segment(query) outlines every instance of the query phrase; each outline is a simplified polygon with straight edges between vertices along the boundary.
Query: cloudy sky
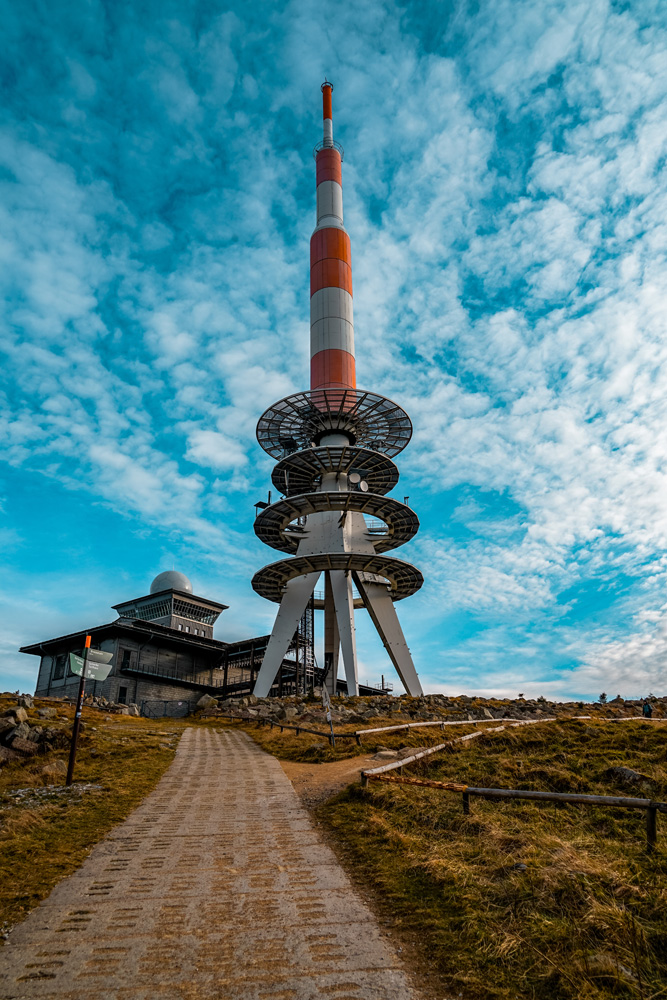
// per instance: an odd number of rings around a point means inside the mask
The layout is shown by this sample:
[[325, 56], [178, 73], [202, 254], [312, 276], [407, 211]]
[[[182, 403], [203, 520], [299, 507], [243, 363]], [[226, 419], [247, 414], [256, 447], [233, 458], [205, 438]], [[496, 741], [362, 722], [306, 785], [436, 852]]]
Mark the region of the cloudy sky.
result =
[[[320, 137], [320, 82], [333, 79], [336, 137], [343, 143], [346, 222], [353, 248], [358, 383], [400, 401], [414, 419], [414, 441], [400, 457], [399, 499], [408, 494], [423, 523], [418, 538], [398, 553], [422, 568], [426, 586], [398, 609], [427, 690], [590, 697], [664, 692], [667, 654], [667, 183], [667, 14], [655, 0], [506, 0], [224, 4], [210, 0], [4, 1], [0, 173], [2, 324], [0, 378], [1, 591], [0, 686], [32, 690], [37, 662], [16, 652], [20, 645], [113, 619], [109, 605], [146, 592], [154, 574], [173, 566], [190, 576], [197, 592], [229, 604], [215, 635], [227, 640], [270, 631], [276, 608], [251, 591], [251, 574], [278, 556], [253, 534], [254, 501], [266, 497], [272, 462], [255, 443], [256, 418], [273, 400], [308, 386], [308, 240], [314, 224], [314, 144]], [[390, 673], [380, 642], [360, 620], [361, 680]]]

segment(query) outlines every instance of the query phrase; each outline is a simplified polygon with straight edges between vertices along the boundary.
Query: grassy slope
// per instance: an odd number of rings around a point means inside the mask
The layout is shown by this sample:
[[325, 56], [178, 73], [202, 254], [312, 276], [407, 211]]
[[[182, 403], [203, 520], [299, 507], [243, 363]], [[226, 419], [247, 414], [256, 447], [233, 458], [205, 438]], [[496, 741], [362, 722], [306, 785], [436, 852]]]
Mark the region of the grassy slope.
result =
[[[84, 782], [102, 785], [102, 790], [89, 792], [79, 797], [70, 795], [55, 797], [48, 803], [16, 803], [11, 794], [17, 788], [43, 787], [45, 780], [39, 773], [45, 764], [57, 758], [67, 762], [68, 748], [56, 750], [45, 756], [39, 755], [26, 762], [12, 762], [0, 771], [0, 925], [11, 925], [21, 919], [41, 900], [46, 897], [58, 881], [79, 867], [92, 846], [127, 815], [156, 784], [172, 760], [176, 744], [175, 734], [181, 734], [183, 723], [176, 720], [149, 720], [117, 716], [105, 723], [103, 714], [83, 708], [88, 726], [80, 742], [74, 783]], [[58, 727], [68, 733], [71, 723], [48, 720], [45, 725]], [[72, 718], [73, 710], [58, 706], [58, 714]], [[1, 699], [0, 712], [12, 702]], [[36, 708], [50, 703], [37, 701]], [[37, 713], [30, 711], [31, 722]]]
[[[377, 905], [385, 921], [407, 936], [424, 966], [437, 970], [443, 994], [482, 998], [532, 997], [537, 998], [667, 997], [667, 818], [659, 816], [658, 851], [646, 855], [643, 811], [471, 800], [471, 816], [463, 815], [460, 796], [428, 789], [372, 783], [365, 790], [356, 785], [320, 808], [318, 814], [333, 832], [354, 876], [373, 889]], [[621, 795], [667, 800], [667, 727], [631, 722], [608, 724], [567, 721], [517, 729], [481, 738], [455, 753], [437, 755], [427, 764], [411, 766], [406, 773], [473, 785]], [[372, 736], [361, 750], [347, 740], [333, 751], [314, 738], [250, 727], [246, 729], [260, 745], [281, 758], [314, 762], [367, 752], [376, 746], [432, 745], [444, 739], [439, 730]], [[627, 787], [610, 780], [605, 771], [618, 764], [638, 770], [651, 780], [642, 787]], [[472, 730], [458, 726], [446, 734], [458, 736]], [[525, 863], [525, 872], [512, 866]]]
[[[435, 790], [373, 784], [366, 791], [356, 786], [319, 810], [363, 875], [377, 886], [380, 905], [407, 927], [419, 931], [424, 962], [435, 963], [453, 992], [475, 997], [652, 997], [667, 992], [667, 830], [659, 830], [659, 851], [648, 857], [645, 848], [643, 811], [494, 802], [471, 799], [471, 816], [463, 816], [460, 797]], [[459, 780], [472, 785], [644, 796], [667, 800], [667, 731], [635, 722], [616, 725], [569, 722], [511, 731], [477, 741], [459, 753], [441, 756], [423, 772], [438, 780]], [[645, 789], [629, 790], [604, 778], [605, 769], [618, 764], [638, 769], [652, 779]], [[525, 872], [513, 868], [515, 864], [527, 864]]]

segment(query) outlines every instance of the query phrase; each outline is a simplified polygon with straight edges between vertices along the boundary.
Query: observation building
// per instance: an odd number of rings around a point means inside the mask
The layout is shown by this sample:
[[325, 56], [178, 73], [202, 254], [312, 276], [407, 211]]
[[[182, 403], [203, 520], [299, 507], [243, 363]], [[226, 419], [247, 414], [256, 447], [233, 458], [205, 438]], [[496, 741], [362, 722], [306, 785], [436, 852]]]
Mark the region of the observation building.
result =
[[[39, 657], [40, 662], [35, 697], [78, 697], [79, 678], [69, 670], [69, 653], [82, 654], [86, 635], [90, 634], [92, 647], [112, 653], [114, 666], [105, 682], [87, 680], [86, 695], [102, 696], [118, 704], [136, 704], [144, 716], [186, 715], [204, 693], [220, 698], [246, 695], [252, 692], [270, 638], [267, 634], [232, 643], [213, 638], [214, 625], [227, 605], [194, 594], [191, 581], [177, 570], [158, 574], [146, 595], [113, 605], [118, 617], [112, 621], [22, 647], [21, 652]], [[321, 682], [314, 660], [308, 613], [299, 623], [288, 645], [279, 672], [271, 689], [271, 695], [294, 694]], [[338, 683], [337, 693], [346, 693], [345, 681]], [[377, 693], [376, 689], [364, 688], [364, 693]]]

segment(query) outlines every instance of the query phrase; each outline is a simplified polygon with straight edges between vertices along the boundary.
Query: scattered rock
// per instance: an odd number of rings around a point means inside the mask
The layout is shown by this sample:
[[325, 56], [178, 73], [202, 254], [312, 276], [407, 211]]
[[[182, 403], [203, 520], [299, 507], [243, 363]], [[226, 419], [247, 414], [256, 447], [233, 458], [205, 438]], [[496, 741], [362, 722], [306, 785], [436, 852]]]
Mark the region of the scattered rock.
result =
[[208, 694], [204, 694], [196, 703], [196, 707], [200, 709], [207, 709], [218, 706], [217, 699]]
[[47, 783], [55, 783], [60, 778], [66, 777], [67, 771], [67, 767], [64, 761], [56, 759], [50, 762], [41, 769], [41, 774]]
[[5, 717], [14, 717], [17, 723], [26, 722], [28, 718], [27, 710], [20, 706], [9, 709], [3, 713]]
[[616, 766], [608, 769], [605, 773], [605, 776], [622, 783], [632, 785], [644, 782], [650, 782], [651, 779], [647, 776], [630, 768], [622, 766]]
[[42, 708], [37, 711], [38, 716], [43, 719], [52, 719], [57, 716], [57, 712], [55, 708], [48, 707], [46, 708]]
[[29, 709], [33, 709], [33, 699], [31, 695], [23, 694], [18, 699], [18, 705], [24, 708]]
[[604, 952], [599, 952], [588, 956], [582, 964], [583, 971], [589, 976], [602, 977], [628, 983], [636, 983], [636, 977], [632, 971], [620, 963], [616, 955]]
[[10, 739], [16, 728], [16, 724], [13, 718], [0, 718], [0, 740], [5, 742]]
[[37, 743], [27, 739], [19, 738], [14, 738], [12, 741], [11, 749], [22, 756], [32, 756], [38, 752], [38, 747]]
[[12, 760], [17, 759], [21, 756], [18, 753], [7, 747], [0, 747], [0, 768]]
[[424, 751], [430, 748], [421, 746], [420, 746], [415, 747], [406, 747], [402, 749], [397, 752], [397, 758], [402, 759], [407, 758]]
[[12, 744], [18, 739], [26, 740], [30, 738], [31, 732], [30, 726], [25, 722], [20, 722], [16, 727], [11, 737]]
[[129, 707], [129, 715], [136, 717], [140, 717], [140, 711], [139, 707], [135, 704], [131, 704]]
[[391, 750], [382, 750], [375, 754], [372, 759], [374, 760], [385, 761], [394, 760], [399, 757], [399, 752]]

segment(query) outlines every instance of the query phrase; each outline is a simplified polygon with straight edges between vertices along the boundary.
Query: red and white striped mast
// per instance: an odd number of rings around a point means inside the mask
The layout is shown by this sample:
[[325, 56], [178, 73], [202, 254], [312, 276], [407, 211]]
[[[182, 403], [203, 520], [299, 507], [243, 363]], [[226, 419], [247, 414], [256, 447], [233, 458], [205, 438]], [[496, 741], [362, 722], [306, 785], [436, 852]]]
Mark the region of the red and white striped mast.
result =
[[386, 495], [396, 485], [399, 473], [392, 459], [409, 442], [413, 427], [404, 409], [381, 395], [356, 389], [350, 240], [343, 223], [342, 150], [333, 137], [332, 84], [325, 80], [323, 87], [323, 140], [315, 147], [317, 216], [310, 244], [311, 388], [274, 403], [260, 418], [257, 428], [258, 443], [278, 461], [271, 478], [282, 498], [270, 505], [262, 503], [253, 528], [261, 541], [293, 557], [266, 566], [252, 577], [254, 591], [280, 606], [256, 682], [255, 695], [268, 696], [283, 665], [300, 620], [320, 578], [324, 575], [324, 599], [314, 598], [314, 607], [325, 611], [324, 666], [313, 679], [336, 694], [339, 651], [345, 668], [347, 694], [356, 695], [359, 689], [355, 629], [355, 608], [365, 607], [408, 694], [421, 695], [421, 686], [393, 604], [417, 592], [424, 580], [418, 569], [385, 553], [412, 539], [420, 524], [412, 508]]
[[323, 102], [323, 140], [316, 152], [317, 208], [317, 223], [310, 242], [311, 326], [311, 390], [326, 389], [356, 389], [354, 342], [351, 249], [350, 240], [343, 223], [342, 150], [333, 138], [332, 99], [333, 85], [326, 80], [322, 86]]

